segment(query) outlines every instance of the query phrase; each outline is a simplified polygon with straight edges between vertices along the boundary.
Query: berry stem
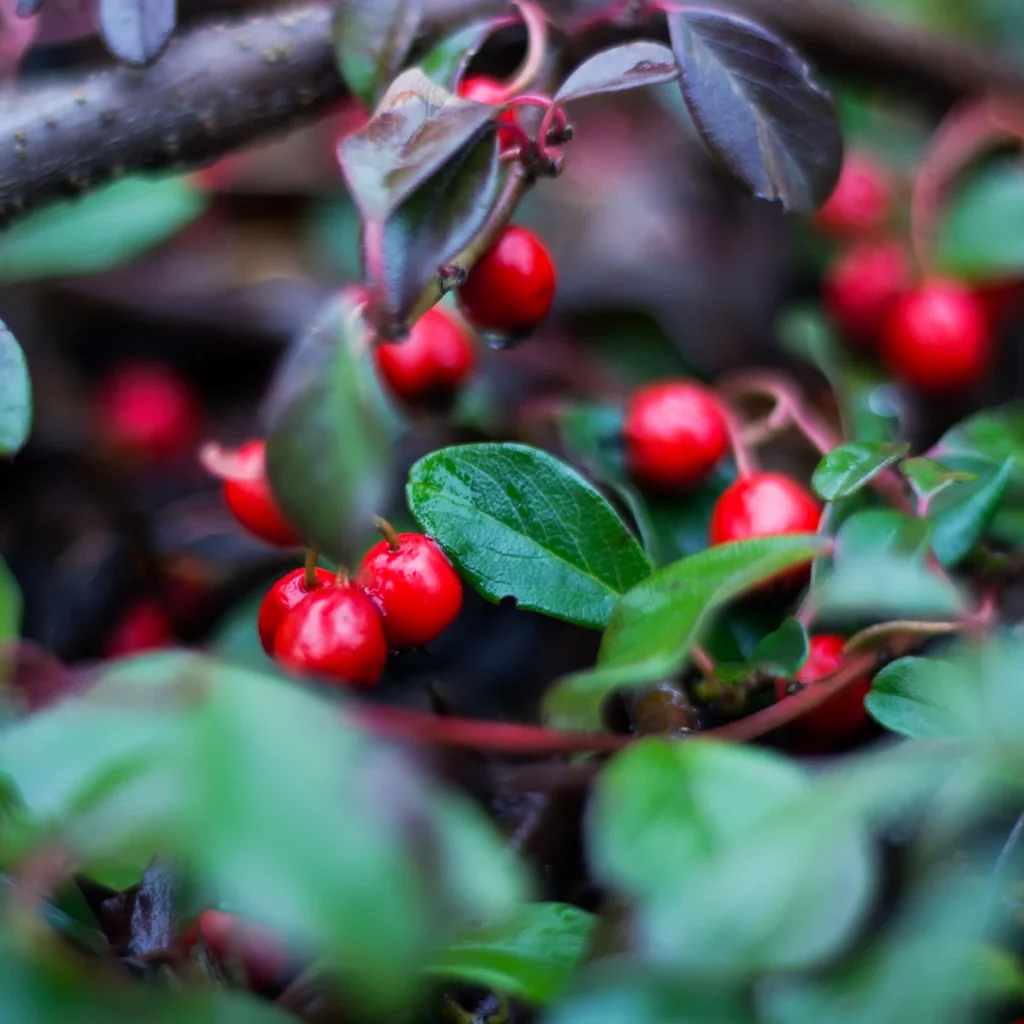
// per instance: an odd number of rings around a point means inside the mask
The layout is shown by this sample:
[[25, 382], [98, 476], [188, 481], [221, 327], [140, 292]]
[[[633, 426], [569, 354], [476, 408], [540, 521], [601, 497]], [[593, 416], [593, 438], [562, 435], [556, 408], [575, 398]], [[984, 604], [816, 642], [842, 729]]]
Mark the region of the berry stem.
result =
[[378, 515], [374, 515], [373, 520], [374, 526], [382, 535], [388, 543], [391, 551], [395, 552], [399, 551], [401, 547], [401, 543], [397, 532], [389, 521]]
[[350, 580], [349, 571], [347, 567], [343, 565], [339, 565], [335, 575], [335, 584], [342, 587], [348, 586]]
[[541, 70], [547, 51], [548, 27], [547, 17], [536, 5], [528, 0], [515, 0], [526, 28], [528, 36], [528, 47], [525, 59], [511, 82], [507, 85], [501, 102], [505, 103], [524, 89], [530, 86]]
[[905, 634], [921, 637], [945, 635], [956, 632], [963, 628], [963, 624], [958, 622], [936, 622], [909, 620], [898, 620], [871, 625], [858, 632], [847, 641], [843, 649], [843, 654], [851, 654], [874, 650], [881, 646], [880, 641], [887, 640], [890, 636]]
[[713, 661], [705, 649], [698, 645], [694, 645], [691, 651], [691, 659], [694, 665], [705, 680], [710, 679], [714, 676], [715, 669]]
[[758, 471], [758, 463], [751, 449], [745, 440], [734, 409], [728, 402], [721, 401], [720, 406], [739, 478], [748, 477]]
[[319, 548], [315, 545], [308, 545], [306, 552], [304, 571], [304, 586], [306, 590], [311, 591], [317, 588], [318, 583], [316, 570], [319, 553]]

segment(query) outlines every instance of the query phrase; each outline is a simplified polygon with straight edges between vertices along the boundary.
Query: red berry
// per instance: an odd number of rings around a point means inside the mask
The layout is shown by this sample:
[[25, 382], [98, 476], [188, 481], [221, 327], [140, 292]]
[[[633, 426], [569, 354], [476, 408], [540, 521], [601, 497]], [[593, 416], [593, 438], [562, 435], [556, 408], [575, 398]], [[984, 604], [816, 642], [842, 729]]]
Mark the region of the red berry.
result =
[[462, 587], [459, 578], [447, 557], [434, 541], [422, 534], [404, 533], [396, 536], [397, 550], [387, 539], [375, 545], [364, 557], [354, 580], [380, 607], [388, 642], [393, 647], [418, 647], [430, 642], [451, 625], [458, 615], [462, 602]]
[[[486, 105], [498, 105], [505, 102], [505, 87], [498, 81], [487, 76], [480, 75], [464, 78], [458, 88], [458, 94], [463, 97]], [[516, 133], [504, 130], [499, 127], [498, 134], [499, 143], [503, 148], [514, 144], [516, 140]], [[516, 123], [516, 115], [510, 110], [500, 115], [499, 122]]]
[[186, 951], [196, 944], [200, 932], [211, 954], [222, 963], [229, 966], [240, 965], [254, 990], [268, 988], [279, 982], [291, 966], [292, 957], [277, 935], [261, 925], [221, 910], [207, 909], [200, 914], [195, 925], [186, 933], [182, 944]]
[[[827, 701], [801, 717], [798, 721], [800, 730], [821, 739], [837, 739], [847, 736], [853, 732], [865, 721], [866, 715], [864, 700], [871, 688], [871, 677], [866, 675], [853, 682]], [[808, 658], [796, 677], [802, 684], [811, 685], [836, 673], [844, 664], [843, 649], [845, 642], [843, 637], [835, 635], [822, 635], [810, 638]]]
[[925, 282], [899, 300], [886, 321], [881, 340], [881, 358], [894, 376], [906, 384], [924, 391], [937, 392], [960, 389], [978, 380], [988, 368], [992, 352], [988, 318], [982, 304], [970, 289], [954, 281], [934, 279]]
[[869, 155], [853, 151], [845, 159], [835, 188], [827, 201], [815, 214], [814, 223], [822, 232], [835, 237], [847, 237], [875, 232], [886, 225], [892, 202], [892, 190], [885, 170]]
[[715, 545], [746, 539], [793, 533], [816, 532], [822, 510], [810, 493], [790, 477], [780, 473], [758, 472], [738, 479], [726, 489], [715, 504], [710, 521], [710, 544]]
[[377, 685], [384, 669], [387, 653], [387, 644], [380, 614], [374, 602], [360, 590], [350, 585], [337, 585], [313, 592], [284, 617], [275, 636], [274, 655], [280, 664], [293, 672], [325, 676], [333, 680], [368, 689]]
[[99, 388], [97, 406], [101, 433], [105, 443], [114, 449], [138, 458], [156, 460], [176, 456], [193, 448], [199, 435], [201, 419], [199, 404], [188, 382], [170, 368], [157, 363], [138, 362], [123, 366], [113, 372]]
[[301, 545], [302, 539], [285, 517], [272, 493], [265, 472], [265, 441], [255, 440], [244, 444], [236, 454], [236, 463], [240, 471], [239, 477], [225, 480], [223, 492], [225, 501], [239, 523], [250, 533], [269, 544], [281, 547], [292, 547]]
[[627, 406], [623, 428], [626, 445], [626, 460], [631, 476], [653, 488], [676, 489], [696, 485], [707, 477], [728, 449], [729, 439], [725, 421], [716, 397], [704, 387], [687, 381], [669, 380], [640, 388], [632, 396]]
[[[257, 624], [261, 643], [267, 654], [273, 654], [274, 640], [278, 629], [285, 616], [313, 591], [306, 586], [306, 570], [302, 568], [289, 573], [274, 583], [265, 596], [259, 610]], [[333, 574], [318, 567], [315, 571], [316, 583], [314, 590], [332, 584], [334, 580]]]
[[517, 333], [531, 329], [546, 317], [552, 304], [555, 288], [555, 268], [547, 249], [533, 233], [521, 227], [512, 226], [504, 229], [494, 246], [480, 257], [459, 292], [461, 305], [469, 320], [479, 328], [509, 333]]
[[476, 366], [476, 351], [466, 333], [452, 316], [439, 308], [432, 308], [419, 319], [403, 342], [382, 344], [374, 350], [378, 369], [389, 388], [396, 396], [410, 403], [425, 399], [450, 397], [469, 376]]
[[105, 655], [109, 658], [124, 657], [169, 646], [174, 643], [175, 637], [173, 624], [167, 612], [158, 602], [144, 598], [131, 606], [116, 623], [106, 642]]
[[848, 337], [862, 343], [875, 343], [887, 317], [899, 299], [911, 285], [911, 269], [904, 247], [896, 241], [888, 240], [877, 242], [863, 242], [840, 254], [826, 270], [823, 283], [826, 307], [836, 323]]

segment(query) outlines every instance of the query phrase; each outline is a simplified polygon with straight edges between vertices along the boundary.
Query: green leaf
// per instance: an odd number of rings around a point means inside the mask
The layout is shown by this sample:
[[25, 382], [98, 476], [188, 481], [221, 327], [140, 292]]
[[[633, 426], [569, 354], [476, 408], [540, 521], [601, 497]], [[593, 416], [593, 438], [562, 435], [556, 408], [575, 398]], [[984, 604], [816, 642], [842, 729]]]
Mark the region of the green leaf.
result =
[[751, 660], [755, 667], [764, 673], [786, 676], [794, 676], [806, 661], [808, 653], [808, 638], [806, 630], [798, 619], [790, 617], [785, 620], [779, 629], [763, 638], [754, 649]]
[[843, 522], [836, 534], [835, 563], [855, 563], [864, 558], [876, 558], [889, 554], [922, 559], [928, 550], [932, 525], [926, 520], [889, 510], [869, 509], [854, 514]]
[[950, 619], [961, 614], [965, 606], [964, 597], [954, 585], [939, 577], [916, 558], [901, 557], [891, 554], [865, 555], [857, 559], [843, 558], [812, 592], [812, 601], [818, 614], [847, 615], [869, 615], [878, 619], [893, 618]]
[[388, 323], [403, 324], [422, 306], [424, 294], [435, 290], [439, 268], [450, 263], [465, 250], [485, 224], [497, 197], [503, 177], [499, 163], [497, 135], [489, 133], [459, 153], [397, 209], [385, 222], [381, 249], [375, 260], [369, 250], [364, 253], [367, 280], [373, 289], [376, 310], [386, 316]]
[[576, 68], [559, 89], [554, 98], [556, 103], [562, 104], [590, 96], [667, 83], [679, 77], [679, 69], [671, 49], [661, 44], [641, 40], [599, 52]]
[[0, 456], [14, 455], [25, 443], [30, 432], [33, 408], [31, 383], [24, 355], [18, 342], [0, 320]]
[[176, 234], [204, 211], [208, 198], [182, 177], [160, 178], [129, 177], [75, 200], [57, 203], [22, 218], [0, 232], [0, 282], [5, 284], [47, 277], [92, 273], [108, 270], [126, 263]]
[[660, 570], [628, 592], [615, 607], [600, 647], [597, 668], [562, 679], [545, 694], [544, 717], [551, 724], [562, 728], [601, 729], [601, 707], [606, 697], [621, 687], [660, 681], [676, 674], [682, 668], [693, 644], [698, 643], [721, 607], [744, 592], [790, 568], [810, 560], [821, 544], [813, 535], [789, 535], [755, 539], [722, 545], [689, 557]]
[[497, 114], [492, 107], [455, 96], [432, 82], [416, 67], [402, 73], [391, 85], [373, 116], [364, 128], [346, 138], [339, 147], [339, 161], [353, 198], [365, 220], [380, 224], [449, 161], [490, 127]]
[[840, 409], [844, 435], [861, 442], [884, 443], [893, 439], [898, 429], [897, 411], [887, 397], [892, 387], [880, 373], [855, 363], [850, 359], [833, 333], [820, 309], [815, 306], [794, 306], [780, 319], [777, 329], [782, 346], [793, 355], [817, 366], [827, 379], [835, 394]]
[[554, 1002], [569, 986], [576, 970], [587, 951], [596, 921], [594, 916], [573, 906], [555, 903], [521, 905], [510, 918], [495, 925], [470, 931], [445, 948], [434, 953], [423, 970], [424, 974], [477, 986], [536, 1004]]
[[119, 662], [87, 694], [8, 727], [0, 736], [0, 769], [13, 779], [30, 814], [51, 828], [45, 837], [78, 857], [84, 866], [132, 858], [149, 859], [157, 849], [177, 859], [189, 875], [243, 915], [268, 924], [290, 947], [309, 951], [345, 978], [346, 990], [385, 1016], [398, 1014], [416, 993], [415, 973], [431, 953], [472, 921], [488, 924], [506, 917], [524, 896], [521, 876], [486, 820], [467, 801], [438, 789], [400, 754], [363, 736], [345, 720], [342, 707], [280, 680], [228, 666], [192, 653], [171, 652]]
[[366, 107], [373, 108], [384, 90], [398, 71], [413, 44], [422, 15], [423, 0], [349, 0], [335, 8], [332, 31], [337, 65], [342, 78], [356, 98]]
[[1024, 175], [1015, 163], [1004, 163], [988, 167], [973, 175], [945, 208], [945, 215], [939, 227], [936, 250], [937, 268], [966, 281], [988, 281], [1017, 277], [1024, 268]]
[[934, 448], [933, 455], [941, 460], [950, 455], [979, 456], [1000, 466], [1007, 458], [1013, 458], [1018, 465], [1024, 465], [1024, 403], [1013, 403], [1000, 407], [983, 410], [947, 431]]
[[359, 553], [359, 542], [373, 514], [382, 507], [390, 462], [391, 432], [377, 380], [366, 351], [363, 324], [353, 297], [347, 293], [331, 301], [315, 323], [295, 343], [277, 370], [266, 404], [267, 442], [267, 469], [273, 490], [286, 514], [308, 540], [341, 564], [350, 564]]
[[973, 483], [960, 484], [945, 491], [932, 504], [929, 514], [932, 525], [932, 547], [939, 561], [946, 567], [956, 566], [967, 556], [984, 535], [999, 509], [1012, 477], [1015, 463], [1013, 457], [1007, 457], [998, 471]]
[[618, 754], [599, 777], [587, 826], [589, 857], [600, 880], [631, 897], [636, 905], [635, 933], [641, 951], [655, 963], [704, 976], [744, 976], [754, 972], [795, 969], [815, 963], [838, 949], [860, 920], [874, 883], [874, 864], [870, 846], [860, 824], [828, 800], [816, 799], [809, 781], [791, 762], [767, 751], [695, 740], [683, 744], [648, 739]]
[[874, 679], [871, 691], [865, 701], [865, 707], [874, 719], [885, 728], [910, 738], [943, 738], [962, 737], [973, 731], [968, 724], [976, 718], [971, 708], [972, 701], [968, 681], [962, 678], [962, 672], [956, 664], [934, 658], [906, 657], [887, 665]]
[[933, 459], [925, 457], [913, 457], [902, 461], [899, 468], [910, 484], [919, 501], [927, 503], [938, 494], [954, 483], [971, 481], [977, 478], [974, 474], [949, 469]]
[[819, 496], [829, 501], [849, 496], [867, 484], [884, 469], [904, 456], [910, 448], [908, 444], [889, 444], [858, 442], [852, 442], [833, 449], [821, 460], [812, 477], [812, 485]]
[[490, 36], [507, 22], [502, 19], [480, 19], [458, 29], [434, 45], [419, 62], [420, 68], [429, 79], [451, 92], [455, 91], [468, 66]]
[[[15, 639], [20, 635], [22, 607], [22, 602], [20, 590], [15, 580], [4, 562], [0, 558], [0, 642]], [[2, 675], [2, 663], [0, 663], [0, 675]]]
[[491, 602], [513, 597], [520, 607], [595, 628], [603, 628], [618, 598], [650, 573], [650, 565], [638, 543], [605, 499], [574, 470], [543, 451], [518, 444], [473, 444], [442, 449], [421, 459], [411, 468], [407, 493], [410, 510], [422, 528], [439, 543], [474, 588]]

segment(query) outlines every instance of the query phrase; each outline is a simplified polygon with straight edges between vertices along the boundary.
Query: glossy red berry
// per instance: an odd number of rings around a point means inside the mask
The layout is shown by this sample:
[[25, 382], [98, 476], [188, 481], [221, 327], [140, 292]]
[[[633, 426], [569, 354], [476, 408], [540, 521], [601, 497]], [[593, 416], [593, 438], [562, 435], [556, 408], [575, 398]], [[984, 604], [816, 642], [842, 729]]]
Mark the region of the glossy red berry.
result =
[[899, 300], [887, 318], [881, 341], [881, 356], [889, 371], [903, 383], [923, 391], [940, 392], [964, 388], [983, 376], [991, 361], [992, 345], [988, 316], [982, 304], [970, 289], [955, 281], [934, 279], [925, 282]]
[[380, 344], [375, 351], [377, 367], [389, 390], [399, 398], [409, 403], [448, 398], [462, 385], [475, 369], [477, 359], [473, 343], [459, 323], [447, 311], [434, 307], [417, 320], [404, 342]]
[[729, 436], [721, 408], [713, 393], [698, 384], [682, 380], [669, 380], [643, 387], [634, 392], [627, 406], [623, 426], [626, 460], [630, 474], [641, 483], [656, 489], [677, 489], [693, 486], [706, 478], [729, 449]]
[[911, 267], [904, 247], [895, 240], [863, 242], [840, 254], [826, 270], [823, 281], [825, 304], [835, 323], [847, 337], [862, 344], [875, 344], [887, 318], [899, 299], [911, 286]]
[[532, 232], [516, 225], [504, 229], [494, 246], [480, 257], [459, 291], [460, 304], [468, 319], [478, 328], [512, 334], [532, 329], [548, 315], [554, 296], [556, 279], [554, 264], [545, 246]]
[[859, 152], [851, 152], [846, 156], [835, 188], [827, 201], [815, 214], [814, 223], [822, 231], [830, 236], [844, 238], [877, 232], [886, 225], [892, 204], [892, 190], [886, 171], [869, 155]]
[[195, 924], [185, 935], [182, 944], [186, 951], [197, 943], [200, 932], [211, 954], [227, 967], [241, 967], [252, 988], [259, 990], [268, 988], [281, 981], [292, 965], [292, 958], [279, 937], [262, 925], [221, 910], [207, 909], [200, 914]]
[[462, 584], [449, 559], [433, 540], [421, 534], [404, 533], [376, 545], [365, 555], [355, 578], [356, 584], [364, 589], [380, 609], [388, 642], [394, 648], [422, 646], [432, 641], [454, 622], [462, 606]]
[[[477, 75], [466, 77], [459, 85], [458, 92], [460, 96], [481, 103], [489, 105], [499, 105], [506, 101], [505, 88], [500, 82], [488, 76]], [[516, 140], [516, 133], [501, 129], [499, 125], [498, 135], [499, 143], [503, 148], [512, 145]], [[499, 122], [516, 123], [515, 114], [510, 110], [502, 114], [499, 118]]]
[[715, 545], [752, 538], [795, 533], [815, 533], [819, 524], [821, 509], [817, 502], [805, 488], [783, 473], [759, 472], [738, 479], [723, 492], [716, 503], [712, 513], [710, 525], [710, 544]]
[[122, 366], [111, 374], [99, 387], [97, 397], [97, 411], [102, 439], [110, 448], [137, 458], [149, 460], [165, 459], [188, 452], [194, 447], [200, 431], [201, 419], [199, 404], [188, 382], [170, 368], [157, 363], [139, 362]]
[[284, 668], [297, 673], [321, 676], [360, 688], [370, 689], [376, 686], [383, 672], [387, 655], [387, 644], [380, 613], [372, 600], [360, 590], [348, 584], [340, 584], [311, 593], [285, 616], [278, 628], [274, 644], [274, 656]]
[[308, 587], [306, 581], [306, 570], [302, 568], [293, 571], [276, 581], [266, 594], [259, 609], [257, 621], [258, 631], [263, 648], [267, 654], [272, 654], [277, 631], [285, 616], [314, 590], [334, 584], [334, 575], [326, 570], [319, 568], [315, 569], [316, 585], [312, 588]]
[[250, 533], [269, 544], [281, 547], [293, 547], [301, 545], [302, 539], [285, 517], [272, 493], [265, 472], [265, 444], [261, 439], [245, 443], [237, 452], [235, 458], [239, 471], [239, 476], [225, 480], [223, 492], [226, 504], [240, 524]]
[[142, 599], [132, 605], [115, 624], [105, 644], [105, 656], [109, 658], [124, 657], [169, 646], [175, 642], [174, 625], [168, 613], [160, 603], [150, 599]]
[[[853, 682], [827, 701], [800, 717], [797, 724], [801, 732], [819, 739], [840, 739], [853, 733], [866, 719], [864, 700], [871, 688], [871, 677], [867, 675]], [[811, 685], [835, 674], [844, 664], [843, 648], [845, 644], [844, 638], [836, 635], [821, 635], [810, 638], [808, 658], [796, 677], [802, 684]]]

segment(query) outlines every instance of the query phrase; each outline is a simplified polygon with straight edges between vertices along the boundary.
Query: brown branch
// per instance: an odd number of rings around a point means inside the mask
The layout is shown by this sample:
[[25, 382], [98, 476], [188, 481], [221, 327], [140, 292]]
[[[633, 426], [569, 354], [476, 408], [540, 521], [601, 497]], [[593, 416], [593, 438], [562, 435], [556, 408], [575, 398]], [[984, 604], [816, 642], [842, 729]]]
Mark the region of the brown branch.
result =
[[[199, 164], [318, 115], [345, 94], [335, 68], [330, 40], [330, 7], [321, 3], [188, 31], [175, 38], [155, 65], [144, 69], [118, 67], [81, 77], [65, 76], [45, 85], [28, 85], [0, 95], [0, 223], [63, 195], [76, 194], [125, 172]], [[959, 96], [991, 90], [1024, 92], [1024, 76], [971, 47], [899, 27], [837, 0], [716, 0], [720, 4], [757, 18], [788, 36], [813, 59], [829, 69], [849, 67], [887, 87], [909, 86], [920, 92]], [[492, 0], [429, 0], [425, 32], [475, 11], [495, 8]]]

